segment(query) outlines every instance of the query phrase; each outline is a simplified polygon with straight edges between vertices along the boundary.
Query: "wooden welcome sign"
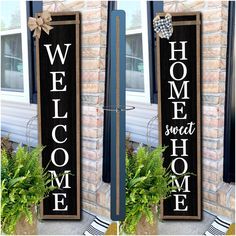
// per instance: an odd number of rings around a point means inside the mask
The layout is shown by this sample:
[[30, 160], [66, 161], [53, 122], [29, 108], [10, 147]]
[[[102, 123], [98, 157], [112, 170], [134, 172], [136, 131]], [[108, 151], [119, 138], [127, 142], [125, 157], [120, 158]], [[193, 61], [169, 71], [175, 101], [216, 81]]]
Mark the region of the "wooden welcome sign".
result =
[[[42, 29], [40, 38], [36, 40], [37, 62], [38, 107], [39, 137], [39, 141], [45, 148], [42, 154], [42, 165], [52, 177], [51, 185], [58, 187], [45, 199], [41, 205], [41, 213], [42, 219], [80, 219], [80, 48], [80, 28], [79, 30], [80, 20], [79, 13], [66, 13], [51, 13], [52, 20], [50, 24], [53, 28], [47, 35]], [[42, 15], [38, 13], [37, 17]]]
[[[160, 144], [167, 146], [164, 156], [164, 167], [169, 167], [172, 174], [172, 184], [177, 189], [173, 191], [171, 197], [166, 199], [162, 202], [161, 215], [162, 219], [201, 219], [201, 125], [200, 116], [201, 112], [200, 107], [200, 13], [172, 13], [173, 34], [169, 39], [157, 37], [157, 58], [158, 88], [158, 108]], [[161, 18], [165, 16], [165, 13], [158, 14]]]

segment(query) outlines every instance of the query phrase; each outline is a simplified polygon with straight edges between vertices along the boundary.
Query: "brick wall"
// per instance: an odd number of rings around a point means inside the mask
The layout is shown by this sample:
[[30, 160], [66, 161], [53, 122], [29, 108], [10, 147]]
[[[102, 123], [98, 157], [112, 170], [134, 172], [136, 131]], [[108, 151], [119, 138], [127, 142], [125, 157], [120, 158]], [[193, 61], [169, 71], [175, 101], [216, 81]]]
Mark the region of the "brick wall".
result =
[[48, 10], [52, 12], [57, 11], [81, 11], [81, 38], [82, 74], [81, 78], [82, 84], [82, 118], [82, 154], [81, 158], [82, 166], [82, 208], [94, 214], [102, 215], [108, 217], [110, 216], [110, 187], [108, 184], [102, 183], [102, 159], [103, 117], [103, 110], [105, 73], [106, 32], [107, 22], [107, 2], [95, 1], [43, 1], [43, 9]]
[[227, 31], [228, 2], [218, 1], [204, 1], [183, 0], [179, 1], [164, 1], [164, 12], [171, 12], [200, 11], [202, 14], [202, 124], [203, 128], [202, 141], [203, 182], [203, 208], [212, 213], [234, 219], [234, 214], [235, 198], [234, 193], [235, 186], [230, 184], [223, 183], [223, 149], [224, 127], [224, 110], [225, 90], [226, 68]]

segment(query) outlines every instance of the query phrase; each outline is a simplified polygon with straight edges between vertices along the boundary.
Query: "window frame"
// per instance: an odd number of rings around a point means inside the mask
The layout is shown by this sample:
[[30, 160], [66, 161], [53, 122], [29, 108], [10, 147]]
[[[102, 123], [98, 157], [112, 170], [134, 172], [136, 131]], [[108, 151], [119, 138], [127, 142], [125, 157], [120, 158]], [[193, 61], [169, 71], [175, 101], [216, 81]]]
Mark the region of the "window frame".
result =
[[126, 90], [126, 98], [127, 102], [132, 101], [144, 103], [149, 103], [151, 102], [150, 95], [150, 79], [149, 58], [149, 49], [148, 44], [143, 43], [144, 42], [148, 42], [148, 13], [147, 2], [145, 1], [139, 1], [140, 6], [141, 10], [141, 25], [142, 25], [141, 29], [129, 30], [126, 31], [126, 35], [140, 34], [141, 32], [142, 37], [143, 56], [144, 76], [144, 92], [139, 92]]
[[30, 101], [30, 92], [29, 85], [30, 87], [29, 80], [29, 72], [28, 51], [28, 46], [27, 25], [27, 15], [26, 2], [24, 1], [20, 1], [20, 7], [21, 27], [18, 29], [14, 29], [2, 31], [0, 33], [0, 42], [3, 35], [4, 36], [11, 35], [19, 33], [21, 34], [22, 51], [23, 71], [23, 92], [9, 91], [4, 91], [1, 87], [0, 95], [1, 93], [2, 100], [18, 102], [22, 102], [29, 103]]

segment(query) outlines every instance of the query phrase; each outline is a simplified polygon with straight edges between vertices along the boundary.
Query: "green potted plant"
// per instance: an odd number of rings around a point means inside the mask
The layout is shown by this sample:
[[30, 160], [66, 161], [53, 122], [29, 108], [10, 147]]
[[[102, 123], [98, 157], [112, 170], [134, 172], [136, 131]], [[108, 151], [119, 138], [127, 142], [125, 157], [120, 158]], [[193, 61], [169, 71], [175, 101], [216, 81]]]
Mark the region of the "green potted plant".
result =
[[165, 149], [164, 147], [158, 147], [152, 150], [151, 148], [140, 146], [136, 152], [127, 152], [126, 161], [126, 218], [121, 224], [121, 230], [127, 234], [155, 235], [157, 234], [157, 208], [160, 204], [161, 200], [166, 198], [170, 195], [173, 188], [170, 184], [172, 181], [170, 173], [167, 169], [163, 167], [163, 159], [162, 155]]
[[17, 151], [10, 151], [2, 147], [1, 170], [1, 228], [4, 233], [9, 234], [36, 234], [36, 224], [37, 220], [35, 210], [36, 207], [49, 192], [55, 188], [49, 187], [50, 177], [41, 166], [41, 162], [40, 159], [43, 147], [37, 147], [30, 150], [26, 147], [18, 146]]

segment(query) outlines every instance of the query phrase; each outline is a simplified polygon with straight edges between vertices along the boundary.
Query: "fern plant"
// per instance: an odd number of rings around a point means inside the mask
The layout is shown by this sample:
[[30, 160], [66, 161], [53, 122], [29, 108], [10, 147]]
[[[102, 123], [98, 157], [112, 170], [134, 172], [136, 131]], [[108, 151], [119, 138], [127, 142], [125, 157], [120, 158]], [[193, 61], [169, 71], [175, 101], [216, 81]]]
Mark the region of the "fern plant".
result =
[[170, 171], [163, 167], [163, 159], [162, 155], [165, 149], [164, 147], [158, 147], [153, 150], [149, 148], [145, 147], [139, 147], [136, 153], [126, 156], [126, 216], [125, 220], [121, 224], [121, 230], [128, 234], [132, 234], [136, 232], [136, 227], [140, 220], [143, 215], [145, 216], [148, 223], [152, 224], [154, 216], [152, 211], [153, 207], [159, 204], [161, 199], [165, 199], [170, 195], [173, 188], [170, 184], [172, 181]]
[[19, 146], [16, 152], [9, 153], [4, 149], [2, 150], [1, 169], [1, 226], [3, 232], [9, 234], [13, 234], [15, 230], [16, 225], [22, 216], [25, 217], [28, 222], [32, 224], [32, 207], [38, 205], [43, 198], [53, 189], [49, 185], [50, 177], [44, 170], [41, 166], [40, 159], [41, 153], [44, 147], [39, 147], [32, 149], [30, 152], [27, 147], [21, 147]]

